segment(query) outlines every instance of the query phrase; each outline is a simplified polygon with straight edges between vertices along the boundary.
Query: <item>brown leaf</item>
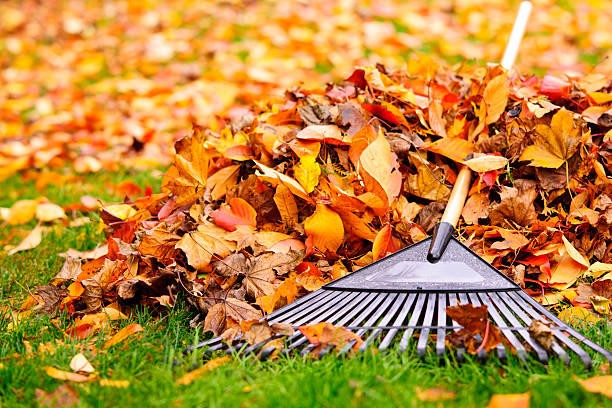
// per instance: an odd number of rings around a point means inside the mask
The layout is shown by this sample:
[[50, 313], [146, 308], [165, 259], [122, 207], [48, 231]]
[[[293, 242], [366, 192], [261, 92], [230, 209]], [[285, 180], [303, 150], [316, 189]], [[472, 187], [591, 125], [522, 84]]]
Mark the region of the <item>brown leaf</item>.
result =
[[69, 383], [65, 383], [52, 392], [48, 393], [40, 389], [36, 389], [35, 392], [36, 399], [39, 407], [44, 408], [60, 408], [77, 406], [79, 401], [79, 393], [71, 387]]
[[204, 323], [204, 329], [212, 331], [216, 335], [221, 334], [226, 328], [233, 327], [238, 327], [240, 322], [243, 320], [249, 320], [258, 319], [262, 317], [261, 313], [246, 302], [233, 298], [227, 298], [222, 302], [216, 304], [211, 308], [209, 310]]
[[[329, 345], [333, 345], [338, 350], [342, 349], [346, 344], [351, 343], [353, 350], [357, 350], [363, 343], [363, 341], [358, 335], [343, 327], [339, 327], [327, 322], [323, 322], [310, 325], [297, 327], [298, 329], [308, 340], [312, 344], [317, 346], [317, 350], [321, 350]], [[312, 352], [316, 354], [316, 350]]]
[[186, 254], [189, 264], [198, 270], [204, 269], [210, 262], [213, 256], [223, 258], [227, 256], [236, 249], [236, 244], [226, 239], [226, 231], [219, 227], [209, 224], [201, 224], [196, 231], [193, 231], [186, 234], [176, 243], [176, 248], [181, 250]]
[[501, 202], [493, 207], [493, 209], [489, 215], [490, 220], [493, 225], [507, 226], [508, 220], [511, 220], [522, 226], [529, 226], [536, 221], [537, 215], [535, 210], [534, 201], [537, 194], [535, 188], [531, 185], [526, 185], [522, 188], [518, 188], [503, 186], [501, 193]]
[[409, 156], [410, 161], [417, 169], [417, 174], [407, 174], [404, 188], [413, 195], [434, 201], [438, 201], [446, 199], [450, 193], [450, 188], [444, 184], [445, 180], [443, 172], [437, 169], [430, 168], [430, 164], [427, 160], [416, 153], [410, 151]]
[[252, 266], [248, 271], [244, 280], [247, 293], [251, 296], [256, 299], [263, 296], [267, 296], [274, 293], [274, 286], [272, 283], [276, 278], [277, 275], [282, 275], [294, 269], [297, 265], [301, 263], [303, 258], [303, 252], [292, 251], [286, 254], [280, 253], [266, 253], [253, 259]]
[[180, 237], [174, 234], [165, 232], [160, 230], [153, 230], [142, 237], [138, 250], [143, 255], [148, 255], [158, 259], [173, 259], [176, 255], [176, 251], [175, 247]]
[[601, 280], [593, 282], [592, 286], [593, 294], [599, 296], [607, 298], [612, 298], [612, 279], [604, 279], [606, 280]]
[[44, 303], [37, 306], [36, 309], [48, 315], [52, 315], [56, 312], [62, 301], [64, 297], [68, 295], [68, 290], [52, 285], [42, 286], [36, 287], [35, 292], [41, 298]]
[[478, 225], [480, 218], [485, 218], [489, 215], [490, 209], [490, 204], [487, 192], [480, 192], [471, 195], [468, 199], [462, 211], [462, 216], [464, 220], [467, 224], [474, 225]]
[[294, 197], [290, 190], [283, 184], [279, 183], [276, 188], [276, 192], [274, 196], [274, 201], [284, 223], [285, 223], [289, 226], [293, 226], [298, 223], [298, 210], [296, 202]]
[[[456, 346], [461, 346], [466, 347], [469, 353], [474, 354], [481, 348], [488, 352], [503, 342], [503, 337], [500, 329], [488, 320], [488, 315], [487, 306], [475, 306], [469, 304], [455, 306], [447, 306], [446, 311], [448, 316], [464, 328], [456, 332], [452, 332], [449, 336], [449, 341]], [[476, 338], [479, 334], [482, 340], [478, 345]]]
[[547, 351], [551, 351], [554, 336], [553, 332], [547, 324], [539, 320], [533, 319], [529, 327], [529, 333], [532, 339]]
[[231, 254], [222, 260], [214, 262], [215, 272], [221, 276], [228, 277], [240, 274], [245, 274], [248, 269], [248, 261], [245, 255], [241, 253], [235, 253]]
[[60, 271], [53, 279], [70, 280], [75, 280], [81, 272], [81, 260], [74, 257], [68, 256], [65, 262]]
[[451, 400], [456, 398], [456, 392], [441, 388], [437, 388], [423, 389], [418, 386], [415, 390], [417, 397], [420, 401], [427, 402], [444, 401]]

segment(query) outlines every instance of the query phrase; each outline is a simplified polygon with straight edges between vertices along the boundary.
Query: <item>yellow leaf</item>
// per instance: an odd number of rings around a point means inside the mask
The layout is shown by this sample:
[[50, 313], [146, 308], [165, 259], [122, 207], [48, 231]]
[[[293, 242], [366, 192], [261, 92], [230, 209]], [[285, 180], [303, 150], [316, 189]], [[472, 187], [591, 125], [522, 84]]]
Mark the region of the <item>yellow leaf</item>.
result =
[[[563, 290], [569, 288], [586, 270], [585, 266], [573, 260], [571, 256], [566, 253], [551, 271], [550, 283], [552, 287], [559, 290]], [[542, 281], [546, 281], [548, 277], [546, 274], [540, 274], [539, 279]]]
[[37, 202], [33, 200], [21, 200], [14, 203], [11, 207], [7, 215], [3, 218], [7, 221], [9, 225], [17, 225], [24, 224], [28, 222], [34, 218], [36, 211], [37, 206]]
[[111, 204], [113, 205], [108, 205], [101, 208], [110, 214], [122, 220], [126, 219], [137, 213], [137, 211], [132, 205], [128, 204]]
[[295, 179], [300, 183], [307, 193], [311, 193], [319, 183], [319, 177], [321, 173], [320, 166], [316, 162], [316, 157], [308, 155], [301, 158], [299, 164], [293, 167]]
[[605, 104], [612, 101], [612, 94], [610, 93], [598, 92], [589, 92], [587, 95], [592, 98], [595, 102], [596, 103], [600, 105]]
[[500, 394], [492, 396], [487, 408], [528, 408], [530, 400], [530, 393], [523, 393], [521, 394]]
[[284, 184], [280, 183], [276, 186], [276, 191], [273, 199], [282, 218], [283, 222], [290, 226], [292, 226], [298, 223], [298, 211], [297, 204], [293, 195], [289, 189]]
[[255, 161], [255, 163], [261, 171], [263, 173], [256, 173], [257, 177], [265, 181], [267, 181], [276, 186], [279, 182], [283, 184], [295, 195], [303, 199], [308, 202], [313, 203], [313, 200], [304, 189], [297, 181], [286, 175], [270, 168], [262, 164]]
[[604, 395], [609, 398], [612, 398], [612, 375], [608, 375], [606, 376], [598, 376], [583, 380], [579, 379], [577, 381], [583, 386], [586, 391], [593, 393], [600, 393]]
[[508, 86], [508, 81], [505, 74], [501, 74], [490, 80], [485, 89], [483, 95], [484, 100], [487, 105], [485, 123], [488, 125], [497, 121], [501, 115], [505, 110], [507, 104], [509, 91]]
[[592, 277], [597, 279], [603, 275], [607, 272], [612, 271], [612, 264], [599, 262], [595, 262], [589, 267], [587, 271], [584, 275], [586, 277]]
[[590, 313], [588, 309], [581, 307], [572, 307], [565, 309], [559, 313], [558, 318], [570, 324], [577, 325], [585, 323], [590, 324], [595, 324], [600, 320], [591, 313]]
[[64, 218], [66, 217], [65, 213], [61, 207], [55, 204], [49, 203], [39, 204], [36, 208], [36, 218], [42, 222], [46, 222]]
[[238, 179], [240, 165], [233, 165], [221, 169], [208, 177], [207, 183], [207, 187], [211, 188], [211, 196], [214, 201], [221, 199], [227, 192], [229, 188], [233, 187], [236, 183]]
[[228, 363], [232, 359], [228, 356], [225, 356], [212, 359], [199, 368], [191, 371], [187, 373], [177, 380], [177, 385], [188, 385], [190, 384], [203, 374], [213, 370]]
[[106, 386], [118, 388], [125, 388], [129, 386], [130, 385], [130, 381], [126, 380], [118, 380], [100, 379], [99, 381], [99, 385], [102, 386]]
[[65, 371], [52, 367], [48, 366], [43, 368], [46, 373], [53, 378], [60, 380], [66, 380], [76, 382], [86, 382], [90, 380], [90, 377], [80, 374]]
[[589, 300], [593, 306], [594, 310], [598, 313], [604, 315], [608, 315], [610, 312], [610, 306], [611, 300], [605, 297], [601, 296], [591, 296]]
[[450, 188], [444, 184], [444, 175], [442, 171], [431, 169], [428, 165], [427, 160], [420, 156], [417, 152], [409, 152], [409, 161], [417, 168], [417, 174], [408, 174], [406, 178], [405, 187], [408, 192], [416, 196], [435, 201], [444, 200], [450, 193]]
[[13, 254], [21, 251], [28, 250], [34, 248], [39, 245], [42, 239], [42, 227], [38, 224], [22, 241], [19, 245], [9, 251], [7, 255], [13, 255]]
[[588, 268], [590, 266], [589, 262], [585, 259], [583, 255], [579, 253], [576, 249], [565, 237], [566, 236], [562, 236], [562, 239], [566, 250], [569, 255], [572, 259]]
[[575, 124], [573, 114], [564, 108], [562, 108], [553, 116], [550, 127], [545, 125], [537, 125], [535, 130], [536, 136], [534, 145], [530, 145], [526, 147], [519, 159], [523, 161], [531, 160], [529, 165], [538, 167], [553, 168], [558, 168], [566, 162], [577, 151], [580, 140], [582, 136], [582, 127]]
[[430, 402], [451, 400], [456, 397], [456, 392], [440, 388], [421, 389], [419, 386], [415, 390], [417, 397], [420, 401], [426, 402]]
[[186, 234], [176, 244], [175, 248], [183, 250], [188, 260], [189, 264], [198, 270], [202, 270], [210, 263], [213, 256], [217, 256], [222, 259], [227, 256], [235, 250], [236, 244], [224, 238], [228, 232], [221, 228], [211, 224], [201, 224], [196, 231], [193, 231]]
[[472, 171], [482, 173], [503, 168], [508, 163], [508, 159], [504, 157], [500, 156], [492, 155], [482, 155], [482, 156], [471, 159], [464, 162]]
[[323, 252], [329, 251], [334, 253], [339, 248], [343, 241], [344, 237], [344, 230], [342, 220], [338, 214], [323, 204], [317, 204], [315, 212], [305, 220], [304, 227], [307, 234], [313, 237], [313, 243], [316, 248]]
[[103, 349], [108, 348], [125, 340], [129, 336], [136, 333], [144, 331], [143, 327], [138, 324], [130, 324], [122, 329], [114, 335], [105, 343]]

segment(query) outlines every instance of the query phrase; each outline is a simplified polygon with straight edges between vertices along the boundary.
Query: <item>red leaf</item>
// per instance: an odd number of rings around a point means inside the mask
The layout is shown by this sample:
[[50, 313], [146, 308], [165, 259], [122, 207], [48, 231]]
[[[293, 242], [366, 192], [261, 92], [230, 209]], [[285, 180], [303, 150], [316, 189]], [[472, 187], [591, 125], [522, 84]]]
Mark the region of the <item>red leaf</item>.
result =
[[391, 123], [396, 125], [402, 123], [403, 118], [399, 118], [394, 114], [382, 106], [378, 105], [368, 104], [365, 103], [361, 106], [367, 111], [378, 117], [386, 122]]
[[229, 231], [235, 231], [238, 225], [248, 225], [254, 227], [256, 226], [256, 219], [257, 213], [246, 201], [240, 198], [234, 198], [230, 200], [229, 210], [227, 207], [222, 209], [211, 212], [211, 216], [217, 225]]
[[346, 81], [351, 82], [357, 86], [358, 87], [363, 89], [367, 86], [367, 82], [365, 79], [365, 71], [362, 69], [356, 69], [349, 77], [345, 79]]
[[570, 83], [559, 77], [548, 74], [542, 79], [540, 87], [540, 93], [544, 95], [549, 97], [553, 101], [567, 98], [569, 93]]
[[547, 255], [529, 255], [526, 259], [518, 262], [522, 264], [533, 266], [538, 266], [543, 273], [546, 273], [549, 278], [551, 277], [550, 264], [549, 259]]

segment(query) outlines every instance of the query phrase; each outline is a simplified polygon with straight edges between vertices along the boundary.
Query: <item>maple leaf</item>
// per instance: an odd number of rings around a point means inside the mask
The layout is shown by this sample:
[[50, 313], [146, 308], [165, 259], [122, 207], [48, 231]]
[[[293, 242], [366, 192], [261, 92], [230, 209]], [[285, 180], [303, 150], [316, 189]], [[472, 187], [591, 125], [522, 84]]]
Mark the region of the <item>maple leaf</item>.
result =
[[226, 239], [226, 231], [211, 224], [200, 224], [196, 230], [186, 234], [176, 243], [175, 248], [180, 249], [184, 252], [190, 265], [199, 271], [209, 265], [213, 256], [223, 258], [227, 256], [236, 249], [236, 243]]
[[244, 281], [246, 289], [250, 296], [256, 299], [263, 296], [267, 296], [273, 294], [275, 289], [272, 283], [276, 278], [277, 274], [282, 275], [294, 269], [297, 265], [301, 263], [303, 258], [303, 253], [299, 252], [285, 254], [281, 253], [266, 253], [259, 256], [252, 260], [252, 267], [246, 272], [246, 276]]
[[227, 329], [233, 327], [237, 328], [242, 320], [249, 320], [258, 319], [262, 317], [261, 313], [247, 302], [234, 298], [228, 298], [223, 301], [214, 305], [209, 309], [204, 322], [204, 330], [210, 330], [217, 336]]
[[535, 144], [527, 146], [521, 155], [519, 159], [524, 161], [531, 160], [530, 165], [540, 167], [557, 169], [575, 154], [583, 136], [583, 128], [580, 122], [577, 124], [572, 113], [564, 108], [562, 108], [553, 116], [550, 126], [544, 125], [537, 125], [535, 129]]
[[[483, 349], [488, 352], [494, 348], [503, 341], [502, 333], [498, 327], [489, 322], [488, 317], [488, 310], [487, 306], [474, 306], [470, 304], [454, 306], [447, 306], [446, 311], [448, 316], [464, 328], [449, 335], [449, 341], [457, 346], [461, 345], [467, 347], [468, 352], [475, 354], [479, 349]], [[474, 338], [479, 335], [483, 339], [480, 345], [476, 348], [477, 340]]]
[[529, 183], [517, 183], [517, 187], [513, 187], [503, 186], [500, 194], [501, 202], [493, 207], [489, 215], [492, 224], [502, 226], [507, 225], [507, 220], [511, 220], [523, 226], [528, 226], [534, 223], [537, 217], [537, 213], [533, 204], [537, 194], [534, 186]]

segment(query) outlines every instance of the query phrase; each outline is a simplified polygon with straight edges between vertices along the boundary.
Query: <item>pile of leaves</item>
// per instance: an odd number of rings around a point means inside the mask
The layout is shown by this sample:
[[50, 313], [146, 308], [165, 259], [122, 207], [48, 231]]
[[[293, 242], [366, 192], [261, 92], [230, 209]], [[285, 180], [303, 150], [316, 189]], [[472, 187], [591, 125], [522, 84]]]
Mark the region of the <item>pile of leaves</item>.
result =
[[[425, 57], [411, 59], [406, 68], [390, 72], [383, 65], [358, 67], [345, 81], [316, 89], [293, 88], [278, 100], [262, 101], [237, 118], [215, 120], [204, 127], [194, 124], [191, 134], [176, 142], [173, 163], [163, 177], [161, 193], [101, 208], [100, 215], [108, 241], [89, 253], [67, 252], [65, 265], [49, 285], [37, 288], [16, 314], [16, 319], [35, 310], [51, 313], [63, 308], [75, 318], [69, 334], [82, 338], [95, 334], [110, 319], [123, 317], [131, 305], [144, 304], [157, 308], [172, 307], [178, 294], [183, 292], [199, 313], [192, 323], [230, 339], [258, 318], [338, 278], [428, 236], [439, 219], [460, 167], [466, 164], [475, 174], [457, 231], [460, 240], [546, 305], [557, 305], [566, 320], [576, 316], [596, 320], [609, 315], [612, 292], [612, 151], [612, 78], [597, 73], [586, 76], [528, 76], [493, 65], [472, 69], [450, 68]], [[263, 327], [269, 333], [288, 328]]]
[[[61, 1], [5, 0], [0, 11], [0, 179], [14, 172], [33, 168], [62, 170], [65, 166], [83, 174], [121, 166], [168, 166], [173, 142], [187, 133], [193, 117], [205, 124], [216, 115], [239, 117], [250, 104], [270, 94], [279, 95], [292, 84], [303, 83], [308, 87], [343, 78], [356, 65], [379, 62], [399, 66], [414, 50], [440, 55], [455, 61], [465, 59], [497, 62], [502, 55], [516, 11], [516, 2], [472, 0], [419, 2], [348, 0], [331, 6], [327, 0], [312, 0], [307, 2], [239, 1], [198, 2], [191, 0], [152, 0], [140, 3], [117, 0]], [[612, 72], [611, 58], [612, 38], [608, 31], [612, 10], [605, 2], [537, 1], [522, 48], [520, 66], [523, 70], [552, 69], [583, 73], [595, 64]]]

